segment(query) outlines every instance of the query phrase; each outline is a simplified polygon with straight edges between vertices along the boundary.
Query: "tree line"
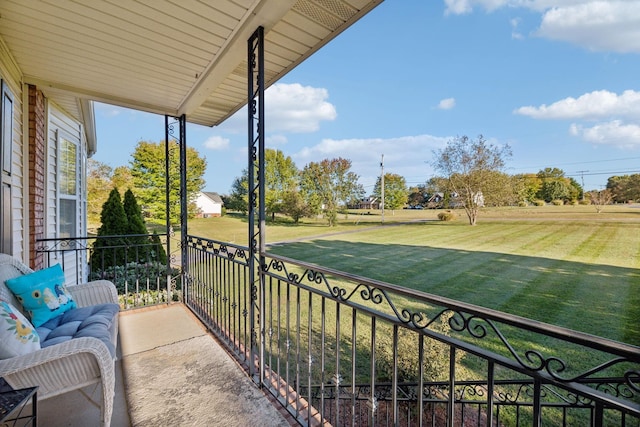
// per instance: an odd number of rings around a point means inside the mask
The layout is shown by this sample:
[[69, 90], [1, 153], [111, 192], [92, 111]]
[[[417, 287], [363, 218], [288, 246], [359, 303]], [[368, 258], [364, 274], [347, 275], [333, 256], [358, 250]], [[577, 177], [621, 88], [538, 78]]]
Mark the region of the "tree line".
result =
[[[352, 161], [342, 158], [325, 159], [318, 162], [311, 162], [299, 170], [290, 156], [285, 156], [281, 150], [266, 149], [264, 170], [265, 178], [265, 208], [267, 215], [274, 219], [277, 214], [283, 214], [292, 218], [295, 223], [302, 218], [322, 214], [329, 224], [334, 226], [340, 211], [362, 199], [365, 193], [364, 188], [358, 181], [360, 177], [351, 170]], [[240, 177], [234, 179], [230, 194], [224, 197], [225, 208], [245, 213], [248, 211], [249, 195], [248, 173], [246, 168]]]
[[[384, 173], [384, 208], [392, 210], [408, 207], [464, 208], [470, 224], [474, 224], [482, 206], [501, 206], [582, 203], [592, 203], [600, 207], [611, 202], [640, 201], [640, 174], [610, 177], [605, 190], [586, 192], [574, 178], [566, 176], [561, 168], [545, 168], [535, 173], [509, 175], [505, 171], [506, 164], [511, 155], [510, 147], [491, 144], [481, 135], [474, 139], [464, 136], [452, 138], [442, 150], [434, 150], [432, 164], [437, 175], [420, 185], [408, 187], [404, 177], [393, 173]], [[272, 220], [278, 215], [289, 216], [295, 223], [305, 217], [323, 216], [329, 225], [334, 225], [340, 212], [360, 206], [366, 194], [357, 174], [351, 170], [352, 161], [341, 157], [311, 162], [299, 170], [291, 157], [276, 149], [265, 149], [265, 210]], [[88, 214], [90, 223], [98, 223], [100, 208], [107, 199], [110, 188], [130, 189], [138, 200], [145, 220], [163, 223], [166, 219], [166, 167], [164, 142], [141, 141], [136, 146], [129, 165], [113, 169], [99, 162], [90, 161], [88, 184]], [[203, 177], [207, 162], [194, 148], [187, 148], [187, 187], [188, 213], [191, 218], [197, 213], [196, 198], [205, 185]], [[180, 211], [178, 143], [169, 142], [169, 221], [178, 224]], [[240, 176], [235, 178], [229, 193], [223, 196], [226, 209], [247, 213], [249, 200], [248, 169], [244, 169]], [[382, 198], [382, 177], [379, 177], [370, 196], [379, 203]]]

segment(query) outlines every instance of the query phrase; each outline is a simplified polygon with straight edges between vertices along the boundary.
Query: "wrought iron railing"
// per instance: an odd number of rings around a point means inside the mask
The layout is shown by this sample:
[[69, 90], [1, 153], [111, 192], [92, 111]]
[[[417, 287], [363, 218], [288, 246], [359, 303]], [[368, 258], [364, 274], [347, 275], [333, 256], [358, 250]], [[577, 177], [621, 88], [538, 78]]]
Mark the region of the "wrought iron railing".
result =
[[185, 302], [251, 371], [256, 381], [275, 396], [302, 425], [318, 425], [324, 420], [334, 425], [499, 426], [542, 425], [575, 426], [640, 426], [640, 348], [397, 286], [266, 253], [264, 265], [259, 268], [260, 283], [252, 287], [249, 277], [247, 248], [188, 235]]
[[171, 266], [171, 254], [167, 255], [167, 234], [139, 235], [61, 238], [55, 239], [41, 239], [37, 241], [36, 252], [44, 257], [45, 267], [61, 263], [67, 283], [71, 285], [92, 280], [103, 279], [112, 281], [118, 290], [120, 302], [123, 309], [166, 303], [180, 298], [181, 291], [179, 277], [179, 269]]

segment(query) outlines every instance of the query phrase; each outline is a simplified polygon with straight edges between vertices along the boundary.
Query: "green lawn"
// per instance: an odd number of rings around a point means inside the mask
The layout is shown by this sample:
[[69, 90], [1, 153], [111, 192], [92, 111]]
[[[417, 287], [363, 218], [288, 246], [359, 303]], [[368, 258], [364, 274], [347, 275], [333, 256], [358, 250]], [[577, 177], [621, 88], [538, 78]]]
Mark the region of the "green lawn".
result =
[[[385, 213], [385, 225], [381, 228], [379, 212], [342, 216], [339, 226], [330, 228], [321, 220], [310, 220], [297, 225], [281, 221], [267, 226], [267, 242], [289, 242], [269, 247], [270, 252], [352, 273], [499, 310], [640, 346], [640, 209], [627, 206], [608, 207], [600, 215], [590, 206], [546, 206], [542, 207], [489, 209], [481, 213], [477, 227], [467, 226], [463, 211], [456, 211], [461, 217], [455, 222], [445, 223], [436, 220], [437, 211], [428, 210], [420, 211], [407, 210]], [[243, 244], [247, 241], [246, 220], [231, 216], [192, 221], [189, 225], [190, 234]]]

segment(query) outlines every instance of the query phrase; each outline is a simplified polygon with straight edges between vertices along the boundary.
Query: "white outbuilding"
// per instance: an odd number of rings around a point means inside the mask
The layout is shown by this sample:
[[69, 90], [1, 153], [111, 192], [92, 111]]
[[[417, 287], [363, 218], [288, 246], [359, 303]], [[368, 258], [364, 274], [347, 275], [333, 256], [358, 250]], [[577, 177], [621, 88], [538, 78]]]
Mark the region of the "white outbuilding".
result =
[[224, 203], [221, 197], [218, 193], [214, 192], [200, 192], [196, 200], [196, 204], [199, 209], [198, 217], [202, 218], [215, 217], [220, 217], [222, 214], [222, 208]]

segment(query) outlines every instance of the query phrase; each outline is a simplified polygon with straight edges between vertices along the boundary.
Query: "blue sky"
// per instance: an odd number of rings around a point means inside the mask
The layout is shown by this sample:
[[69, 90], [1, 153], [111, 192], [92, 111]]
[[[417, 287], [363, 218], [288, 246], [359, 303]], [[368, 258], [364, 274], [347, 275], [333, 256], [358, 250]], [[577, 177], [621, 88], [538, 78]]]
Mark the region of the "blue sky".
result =
[[[640, 173], [640, 1], [532, 0], [387, 0], [266, 91], [267, 147], [283, 150], [301, 170], [308, 162], [337, 157], [349, 158], [367, 193], [373, 190], [383, 154], [386, 172], [404, 175], [409, 185], [422, 184], [433, 175], [433, 151], [443, 147], [447, 141], [461, 134], [476, 138], [480, 133], [493, 144], [510, 144], [514, 155], [507, 161], [507, 173], [534, 173], [546, 167], [558, 167], [584, 185], [586, 190], [603, 188], [609, 176]], [[244, 109], [216, 128], [188, 125], [186, 142], [208, 160], [205, 190], [227, 194], [235, 177], [246, 167], [246, 113]], [[114, 167], [128, 164], [137, 141], [161, 141], [164, 137], [164, 117], [96, 103], [98, 150], [94, 159]]]

